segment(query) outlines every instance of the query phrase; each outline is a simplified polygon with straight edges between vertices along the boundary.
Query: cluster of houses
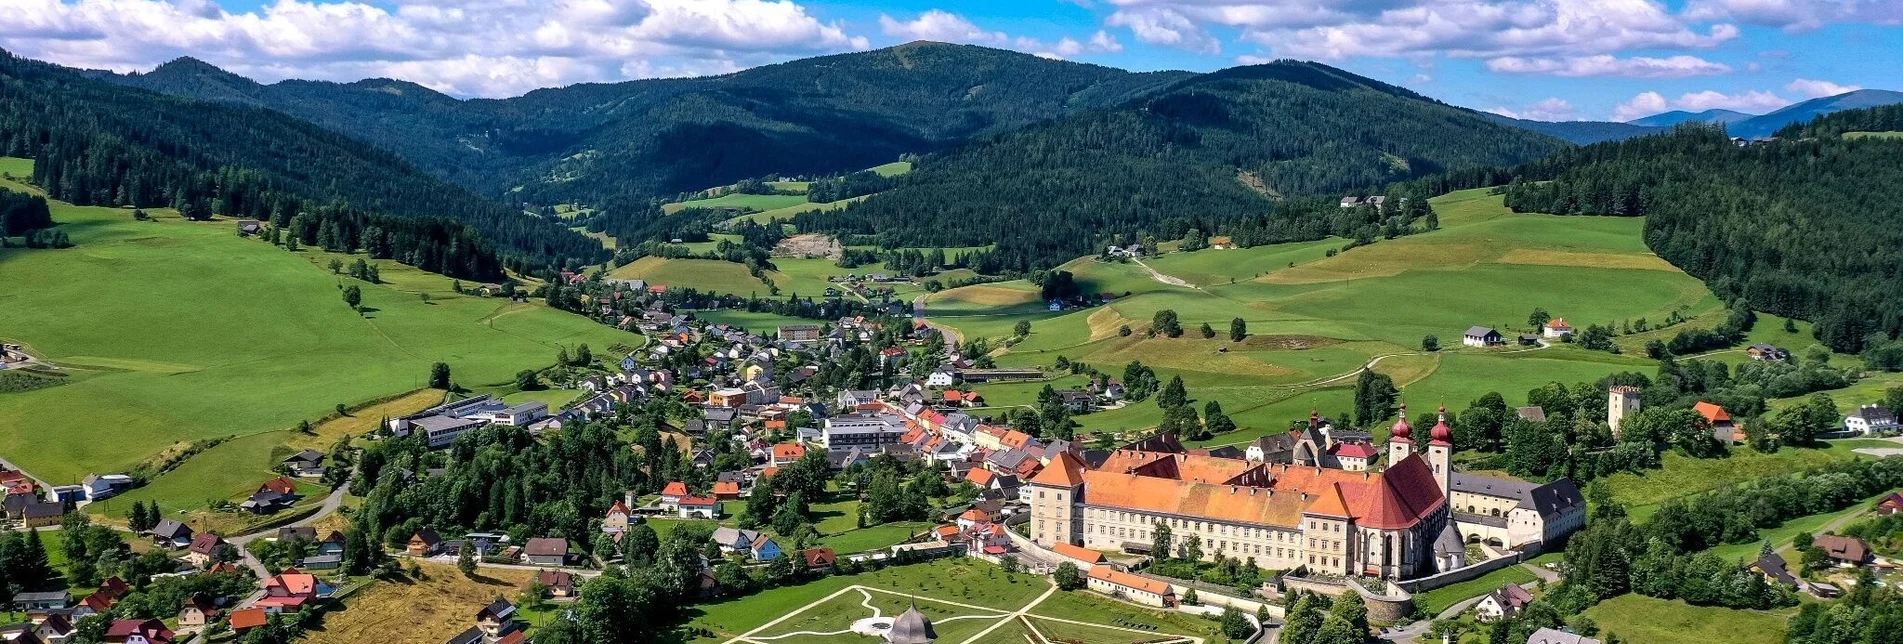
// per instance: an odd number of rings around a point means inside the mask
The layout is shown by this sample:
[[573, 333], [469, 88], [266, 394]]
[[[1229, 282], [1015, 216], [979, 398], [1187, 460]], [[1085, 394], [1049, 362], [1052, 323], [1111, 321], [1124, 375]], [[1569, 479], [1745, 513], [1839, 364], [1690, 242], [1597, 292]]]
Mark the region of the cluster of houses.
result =
[[[1520, 334], [1514, 340], [1521, 346], [1538, 346], [1543, 340], [1562, 340], [1574, 334], [1575, 328], [1562, 318], [1555, 318], [1542, 325], [1539, 334]], [[1507, 345], [1507, 337], [1495, 328], [1483, 326], [1472, 326], [1464, 332], [1462, 342], [1464, 346], [1482, 348], [1497, 347]]]
[[[1891, 571], [1897, 567], [1896, 562], [1876, 555], [1868, 543], [1859, 538], [1826, 533], [1814, 536], [1812, 545], [1820, 550], [1833, 570], [1847, 571], [1870, 566]], [[1782, 555], [1774, 551], [1762, 555], [1750, 565], [1752, 570], [1762, 575], [1768, 583], [1785, 587], [1821, 598], [1833, 598], [1843, 594], [1843, 589], [1837, 582], [1808, 580], [1796, 573]], [[1903, 512], [1903, 494], [1892, 492], [1879, 499], [1872, 508], [1878, 516], [1889, 516]]]

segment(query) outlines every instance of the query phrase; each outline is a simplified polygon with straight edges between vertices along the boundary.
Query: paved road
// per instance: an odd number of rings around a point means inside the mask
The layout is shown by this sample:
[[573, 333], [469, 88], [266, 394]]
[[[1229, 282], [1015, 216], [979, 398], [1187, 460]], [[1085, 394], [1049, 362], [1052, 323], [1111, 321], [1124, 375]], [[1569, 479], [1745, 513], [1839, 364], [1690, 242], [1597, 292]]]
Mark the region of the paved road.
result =
[[919, 295], [912, 302], [914, 319], [925, 323], [940, 332], [945, 338], [947, 347], [956, 347], [961, 345], [963, 339], [962, 334], [954, 328], [941, 324], [936, 323], [926, 319], [926, 301], [927, 295]]

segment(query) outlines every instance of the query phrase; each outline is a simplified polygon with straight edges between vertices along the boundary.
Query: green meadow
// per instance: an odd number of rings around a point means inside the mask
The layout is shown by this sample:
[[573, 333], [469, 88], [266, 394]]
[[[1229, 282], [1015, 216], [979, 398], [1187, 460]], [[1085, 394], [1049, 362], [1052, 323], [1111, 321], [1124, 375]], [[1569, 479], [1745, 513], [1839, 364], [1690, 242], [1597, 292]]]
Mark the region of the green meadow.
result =
[[[1115, 296], [1104, 306], [1050, 313], [1026, 281], [993, 283], [943, 291], [928, 298], [928, 316], [971, 337], [1007, 338], [1018, 321], [1031, 321], [1031, 334], [995, 357], [1002, 366], [1051, 366], [1060, 355], [1119, 376], [1124, 365], [1137, 360], [1156, 369], [1162, 378], [1181, 375], [1195, 400], [1216, 400], [1242, 428], [1211, 441], [1216, 444], [1240, 443], [1279, 430], [1317, 408], [1331, 416], [1349, 407], [1354, 373], [1367, 364], [1393, 378], [1416, 408], [1444, 404], [1458, 410], [1487, 392], [1498, 391], [1517, 404], [1528, 390], [1552, 380], [1571, 384], [1626, 370], [1651, 371], [1651, 362], [1638, 356], [1585, 351], [1574, 347], [1473, 349], [1460, 346], [1461, 333], [1471, 325], [1493, 326], [1508, 334], [1523, 332], [1527, 315], [1538, 305], [1581, 326], [1644, 317], [1660, 321], [1674, 311], [1693, 318], [1722, 308], [1703, 284], [1662, 261], [1643, 247], [1639, 218], [1516, 216], [1485, 191], [1466, 191], [1435, 199], [1443, 229], [1342, 251], [1345, 241], [1336, 239], [1248, 248], [1169, 253], [1142, 263], [1189, 286], [1164, 283], [1139, 264], [1082, 258], [1065, 265], [1085, 292]], [[1161, 421], [1161, 410], [1148, 401], [1077, 417], [1086, 430], [1140, 430]], [[1161, 309], [1175, 310], [1186, 333], [1180, 338], [1147, 337], [1151, 319]], [[979, 385], [994, 406], [1023, 404], [1022, 385]], [[1251, 335], [1239, 343], [1228, 338], [1230, 319], [1243, 318]], [[1423, 336], [1437, 335], [1442, 350], [1431, 354], [1420, 349]], [[1217, 335], [1204, 339], [1198, 329], [1207, 322]]]
[[[135, 222], [129, 210], [54, 204], [54, 215], [78, 246], [62, 250], [0, 249], [0, 306], [9, 312], [0, 334], [67, 368], [74, 377], [68, 386], [0, 396], [0, 453], [54, 483], [74, 482], [91, 472], [123, 471], [183, 443], [209, 438], [269, 433], [329, 414], [336, 404], [351, 405], [423, 386], [432, 362], [449, 362], [458, 382], [469, 386], [502, 385], [519, 370], [550, 365], [557, 347], [589, 343], [600, 350], [615, 344], [640, 345], [641, 337], [539, 304], [455, 295], [448, 280], [387, 261], [379, 262], [386, 285], [372, 285], [329, 273], [322, 253], [294, 253], [236, 235], [233, 221], [187, 222], [169, 210], [149, 210], [155, 221]], [[338, 293], [349, 282], [362, 287], [365, 314], [350, 311]], [[8, 159], [0, 171], [17, 176], [29, 174], [30, 162]], [[188, 493], [195, 499], [226, 496], [219, 483]], [[218, 453], [264, 453], [253, 444], [234, 442]]]

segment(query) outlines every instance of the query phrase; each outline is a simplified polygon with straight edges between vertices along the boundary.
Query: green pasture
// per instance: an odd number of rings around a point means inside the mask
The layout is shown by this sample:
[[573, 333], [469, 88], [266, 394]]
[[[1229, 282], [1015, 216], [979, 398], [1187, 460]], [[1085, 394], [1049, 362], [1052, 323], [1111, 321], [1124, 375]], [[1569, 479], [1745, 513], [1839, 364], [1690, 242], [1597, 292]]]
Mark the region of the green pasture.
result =
[[663, 210], [665, 214], [672, 214], [688, 208], [733, 208], [766, 211], [807, 203], [807, 197], [803, 195], [784, 195], [778, 194], [766, 195], [731, 193], [716, 197], [665, 204]]
[[[431, 362], [449, 362], [457, 381], [470, 385], [502, 384], [520, 369], [549, 365], [558, 346], [639, 344], [643, 339], [546, 306], [453, 294], [446, 279], [383, 261], [384, 286], [355, 282], [292, 252], [237, 235], [232, 219], [189, 223], [168, 210], [151, 210], [156, 221], [134, 222], [130, 210], [54, 204], [54, 215], [78, 246], [61, 250], [0, 249], [0, 302], [10, 314], [3, 335], [70, 369], [73, 382], [62, 387], [0, 396], [0, 453], [53, 483], [75, 482], [89, 473], [125, 470], [182, 441], [274, 431], [326, 415], [337, 404], [349, 405], [425, 385]], [[361, 286], [366, 313], [351, 312], [338, 294], [346, 283]], [[0, 171], [21, 174], [25, 163], [11, 160]]]
[[1608, 634], [1615, 635], [1622, 641], [1649, 644], [1704, 644], [1712, 642], [1725, 642], [1735, 644], [1780, 644], [1784, 641], [1789, 611], [1762, 612], [1690, 605], [1681, 600], [1664, 600], [1633, 594], [1627, 594], [1601, 602], [1583, 613], [1602, 628], [1601, 640]]
[[745, 265], [719, 260], [697, 259], [675, 259], [647, 256], [615, 269], [609, 273], [610, 277], [621, 279], [641, 279], [651, 284], [664, 285], [670, 288], [693, 288], [697, 290], [746, 295], [755, 294], [766, 295], [768, 291], [766, 284], [749, 273]]

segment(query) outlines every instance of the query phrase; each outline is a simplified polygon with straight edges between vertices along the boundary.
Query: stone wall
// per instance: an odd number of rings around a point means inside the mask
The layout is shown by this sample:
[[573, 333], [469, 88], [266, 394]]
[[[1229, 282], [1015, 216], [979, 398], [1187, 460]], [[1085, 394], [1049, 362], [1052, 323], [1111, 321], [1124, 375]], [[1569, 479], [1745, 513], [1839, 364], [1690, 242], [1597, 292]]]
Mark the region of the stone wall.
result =
[[1473, 579], [1508, 566], [1517, 565], [1522, 561], [1538, 554], [1537, 552], [1521, 551], [1513, 551], [1504, 556], [1438, 574], [1400, 582], [1400, 586], [1408, 592], [1421, 592]]
[[1404, 622], [1415, 608], [1410, 592], [1391, 581], [1385, 583], [1385, 592], [1379, 595], [1369, 591], [1358, 583], [1344, 580], [1316, 579], [1285, 576], [1282, 580], [1285, 590], [1299, 590], [1334, 597], [1338, 597], [1347, 592], [1355, 592], [1361, 596], [1368, 609], [1368, 617], [1371, 622], [1387, 624]]

